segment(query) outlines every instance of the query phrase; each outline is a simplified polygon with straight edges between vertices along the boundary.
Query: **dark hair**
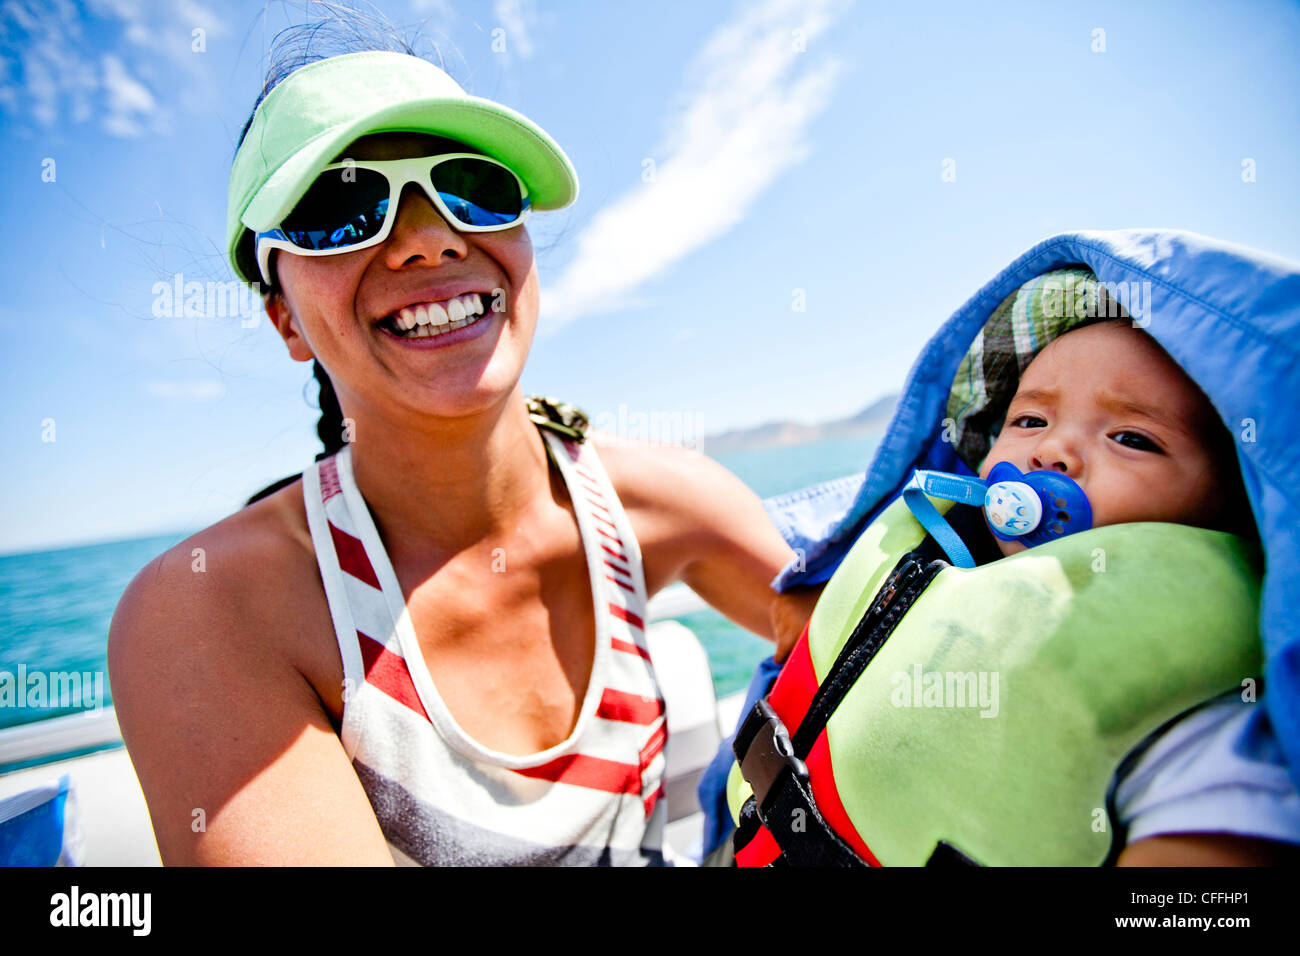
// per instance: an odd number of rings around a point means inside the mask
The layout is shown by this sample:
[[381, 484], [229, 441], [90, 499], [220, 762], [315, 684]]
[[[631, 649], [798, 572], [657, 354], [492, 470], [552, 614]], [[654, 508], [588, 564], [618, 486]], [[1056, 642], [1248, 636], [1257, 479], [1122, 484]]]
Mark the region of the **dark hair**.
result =
[[[373, 9], [364, 11], [337, 3], [318, 0], [310, 5], [318, 12], [319, 19], [289, 27], [279, 32], [272, 41], [264, 83], [240, 135], [236, 153], [247, 135], [258, 107], [277, 85], [302, 66], [337, 55], [374, 50], [403, 53], [428, 59], [445, 69], [440, 51], [434, 41], [428, 41], [433, 55], [424, 56], [416, 50], [421, 38], [418, 26], [409, 40], [401, 35], [383, 14]], [[325, 449], [315, 457], [317, 461], [336, 453], [345, 446], [343, 414], [336, 393], [327, 372], [318, 360], [313, 360], [313, 374], [319, 385], [318, 406], [321, 412], [316, 429]], [[252, 234], [245, 230], [235, 254], [245, 274], [257, 274]], [[299, 476], [295, 474], [281, 479], [252, 495], [245, 504], [251, 504], [293, 483]], [[282, 296], [273, 255], [269, 268], [271, 283], [264, 291], [265, 297]]]

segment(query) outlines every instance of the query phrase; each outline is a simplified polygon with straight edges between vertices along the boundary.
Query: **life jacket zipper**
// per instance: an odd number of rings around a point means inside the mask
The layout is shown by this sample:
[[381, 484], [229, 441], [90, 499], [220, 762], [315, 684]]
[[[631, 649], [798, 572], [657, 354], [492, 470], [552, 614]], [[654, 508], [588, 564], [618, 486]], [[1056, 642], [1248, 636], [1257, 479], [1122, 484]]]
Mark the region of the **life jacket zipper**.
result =
[[928, 538], [920, 547], [904, 556], [861, 618], [811, 702], [803, 720], [791, 737], [796, 757], [805, 759], [834, 711], [894, 630], [902, 616], [938, 573], [951, 565], [940, 559], [932, 559], [927, 546], [932, 540]]

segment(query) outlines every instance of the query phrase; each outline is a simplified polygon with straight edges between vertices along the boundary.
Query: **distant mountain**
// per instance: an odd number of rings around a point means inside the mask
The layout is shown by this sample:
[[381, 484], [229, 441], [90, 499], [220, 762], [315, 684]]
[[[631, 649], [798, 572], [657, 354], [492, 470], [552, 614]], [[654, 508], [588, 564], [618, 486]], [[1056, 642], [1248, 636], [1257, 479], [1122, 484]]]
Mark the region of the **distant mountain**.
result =
[[874, 402], [852, 416], [818, 424], [807, 424], [787, 421], [767, 423], [749, 428], [733, 430], [705, 437], [702, 443], [704, 451], [709, 454], [723, 453], [760, 448], [802, 444], [832, 438], [883, 432], [894, 412], [899, 395], [888, 395]]

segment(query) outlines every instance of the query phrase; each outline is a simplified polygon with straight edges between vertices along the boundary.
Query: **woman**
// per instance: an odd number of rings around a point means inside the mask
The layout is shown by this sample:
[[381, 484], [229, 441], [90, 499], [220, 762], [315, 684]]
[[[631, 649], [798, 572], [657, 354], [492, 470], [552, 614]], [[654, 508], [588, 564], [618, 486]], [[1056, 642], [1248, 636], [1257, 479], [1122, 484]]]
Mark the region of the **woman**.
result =
[[109, 661], [119, 721], [148, 802], [163, 862], [296, 864], [661, 862], [663, 710], [643, 637], [645, 599], [671, 582], [683, 580], [730, 619], [789, 647], [812, 605], [774, 594], [768, 583], [793, 556], [750, 491], [724, 469], [694, 453], [583, 441], [534, 424], [518, 383], [538, 320], [538, 277], [525, 221], [530, 208], [561, 208], [576, 197], [577, 179], [561, 148], [526, 118], [494, 103], [470, 98], [440, 68], [406, 53], [366, 52], [321, 59], [269, 84], [247, 127], [231, 173], [229, 251], [240, 277], [265, 283], [265, 309], [293, 358], [326, 370], [344, 416], [346, 445], [295, 481], [176, 546], [143, 569], [124, 594], [111, 626]]

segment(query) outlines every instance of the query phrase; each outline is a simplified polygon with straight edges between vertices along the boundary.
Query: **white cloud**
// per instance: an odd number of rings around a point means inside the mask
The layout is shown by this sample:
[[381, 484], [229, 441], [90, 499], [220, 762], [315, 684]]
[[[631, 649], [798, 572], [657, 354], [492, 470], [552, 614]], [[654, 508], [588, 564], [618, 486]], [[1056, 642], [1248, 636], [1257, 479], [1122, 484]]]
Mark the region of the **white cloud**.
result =
[[5, 0], [0, 12], [0, 43], [8, 55], [5, 69], [0, 76], [0, 107], [47, 129], [63, 122], [82, 123], [96, 117], [107, 132], [119, 136], [138, 136], [145, 132], [166, 133], [172, 108], [195, 109], [197, 88], [207, 88], [206, 101], [217, 97], [215, 81], [208, 70], [208, 58], [193, 51], [193, 29], [201, 28], [211, 37], [230, 33], [225, 23], [197, 0], [176, 0], [164, 3], [143, 3], [138, 0], [88, 0], [84, 7], [66, 0]]
[[535, 50], [531, 35], [531, 30], [536, 21], [536, 10], [532, 0], [494, 0], [493, 13], [495, 19], [505, 31], [505, 38], [508, 52], [516, 53], [524, 59], [532, 58]]
[[192, 402], [203, 402], [214, 401], [225, 396], [225, 387], [222, 382], [213, 380], [195, 380], [173, 381], [152, 380], [144, 383], [144, 391], [151, 396], [172, 400]]
[[156, 102], [149, 90], [128, 74], [120, 59], [116, 55], [106, 54], [103, 58], [103, 79], [108, 108], [108, 112], [103, 121], [105, 128], [117, 135], [126, 136], [139, 135], [143, 130], [137, 121], [135, 113], [146, 117], [156, 109]]
[[543, 291], [543, 328], [551, 330], [596, 310], [607, 312], [622, 306], [631, 290], [742, 221], [761, 193], [785, 171], [807, 157], [806, 128], [828, 105], [841, 66], [831, 57], [802, 52], [843, 10], [840, 0], [771, 0], [743, 9], [708, 38], [691, 66], [665, 142], [649, 158], [654, 160], [653, 178], [603, 208], [577, 238], [578, 254], [558, 279]]
[[38, 123], [44, 126], [52, 125], [57, 117], [58, 89], [47, 66], [42, 60], [34, 58], [26, 67], [26, 89], [32, 100], [31, 106], [32, 114]]

